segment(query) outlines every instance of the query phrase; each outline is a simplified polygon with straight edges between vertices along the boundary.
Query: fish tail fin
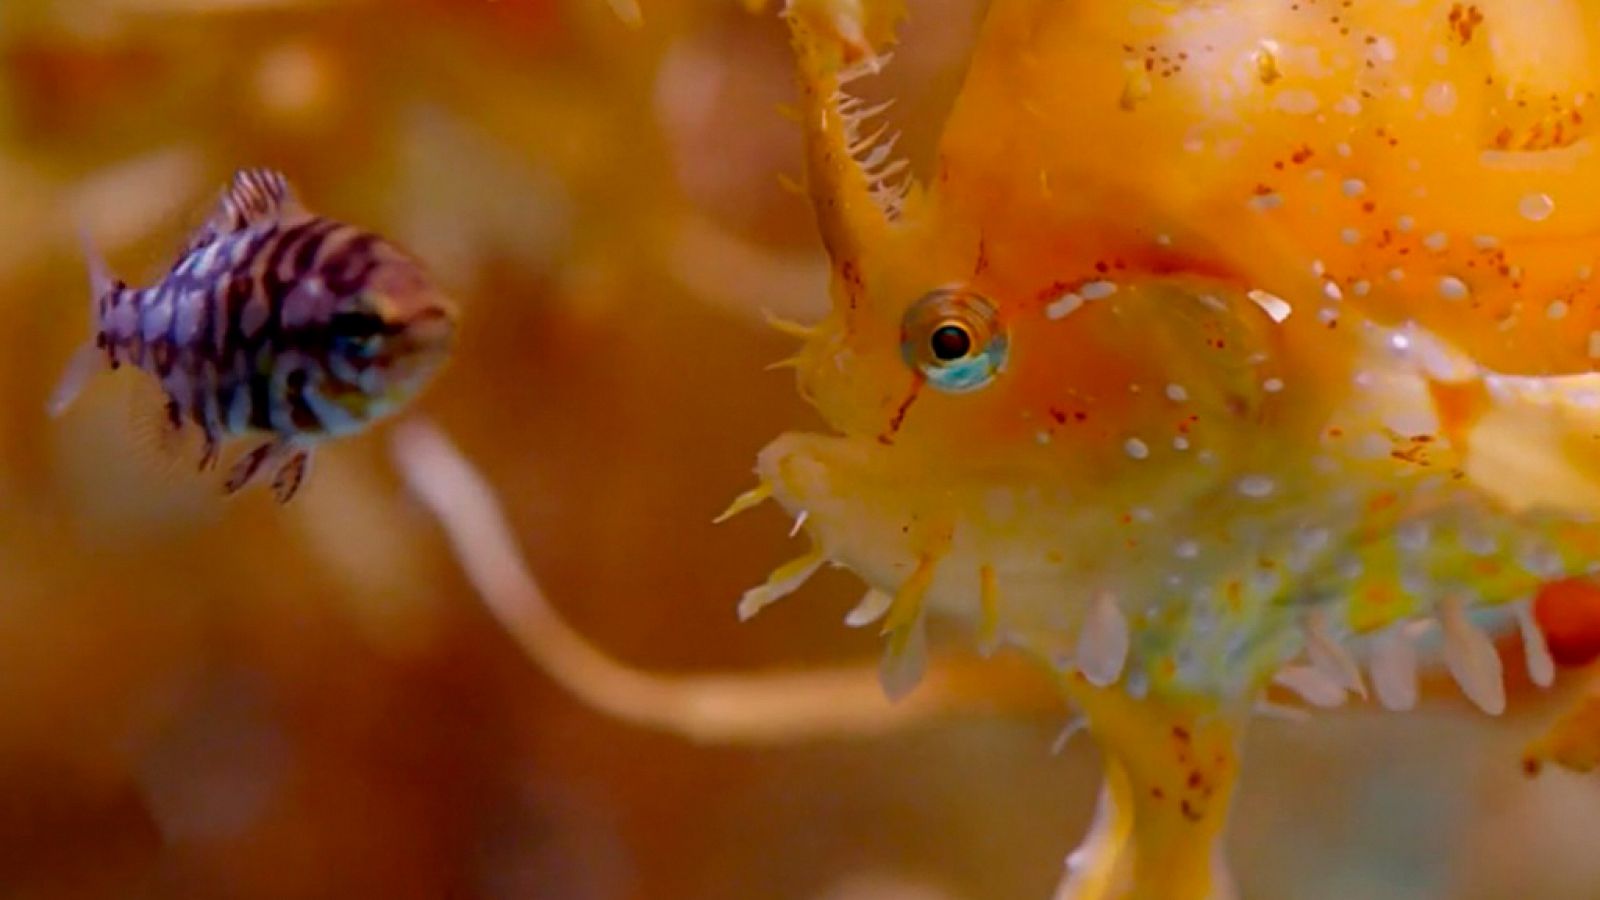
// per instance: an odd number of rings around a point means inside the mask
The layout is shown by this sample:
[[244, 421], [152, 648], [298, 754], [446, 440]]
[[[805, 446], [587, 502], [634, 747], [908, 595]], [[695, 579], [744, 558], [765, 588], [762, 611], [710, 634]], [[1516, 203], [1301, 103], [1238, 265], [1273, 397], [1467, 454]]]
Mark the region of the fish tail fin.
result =
[[92, 316], [97, 310], [98, 300], [116, 288], [118, 283], [112, 274], [104, 255], [90, 234], [86, 225], [80, 224], [78, 228], [78, 239], [85, 262], [89, 278], [91, 311]]
[[[69, 408], [101, 365], [102, 352], [94, 340], [90, 339], [81, 344], [75, 352], [53, 390], [47, 405], [48, 414], [53, 417], [60, 416]], [[87, 227], [80, 223], [78, 230], [80, 246], [85, 260], [89, 281], [89, 308], [91, 328], [98, 331], [100, 300], [119, 288], [120, 284], [112, 274], [103, 254], [90, 236]]]
[[103, 366], [103, 353], [93, 342], [85, 342], [75, 351], [54, 388], [47, 404], [47, 412], [53, 418], [58, 417], [66, 412], [81, 393], [90, 379]]

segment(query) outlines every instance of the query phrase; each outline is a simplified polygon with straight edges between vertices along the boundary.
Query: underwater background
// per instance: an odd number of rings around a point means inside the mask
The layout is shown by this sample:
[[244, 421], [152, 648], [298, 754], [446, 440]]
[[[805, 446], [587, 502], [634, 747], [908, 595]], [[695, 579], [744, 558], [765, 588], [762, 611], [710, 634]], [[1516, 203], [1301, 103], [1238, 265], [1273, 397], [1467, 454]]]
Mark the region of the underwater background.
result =
[[[87, 280], [74, 229], [83, 221], [130, 283], [155, 280], [237, 167], [266, 164], [286, 171], [309, 207], [386, 233], [419, 254], [462, 305], [462, 337], [450, 367], [413, 409], [447, 432], [499, 493], [527, 560], [563, 616], [605, 652], [648, 671], [732, 673], [854, 664], [876, 655], [877, 637], [838, 625], [861, 591], [846, 573], [825, 573], [796, 601], [740, 626], [733, 604], [783, 553], [788, 525], [767, 514], [711, 525], [726, 499], [748, 485], [751, 455], [778, 431], [817, 424], [785, 373], [764, 371], [791, 343], [762, 323], [764, 311], [804, 321], [825, 311], [827, 272], [808, 205], [779, 182], [799, 170], [799, 130], [777, 110], [794, 92], [785, 35], [776, 15], [724, 0], [647, 3], [643, 28], [629, 29], [601, 0], [0, 0], [0, 898], [302, 897], [977, 900], [1046, 896], [1092, 810], [1098, 764], [1087, 740], [1049, 752], [1067, 714], [1006, 665], [969, 713], [883, 735], [750, 748], [703, 746], [614, 721], [574, 700], [528, 660], [480, 603], [428, 512], [406, 494], [382, 427], [324, 449], [301, 496], [281, 508], [262, 490], [225, 500], [213, 482], [148, 450], [138, 419], [152, 400], [132, 378], [98, 377], [68, 416], [46, 418], [48, 392], [86, 330]], [[1600, 783], [1557, 771], [1526, 780], [1518, 754], [1560, 705], [1514, 678], [1508, 716], [1483, 718], [1441, 680], [1422, 712], [1393, 716], [1368, 707], [1254, 726], [1229, 850], [1246, 896], [1268, 898], [1600, 898]], [[912, 164], [925, 168], [982, 10], [971, 0], [917, 2], [894, 66], [867, 89], [891, 97]]]

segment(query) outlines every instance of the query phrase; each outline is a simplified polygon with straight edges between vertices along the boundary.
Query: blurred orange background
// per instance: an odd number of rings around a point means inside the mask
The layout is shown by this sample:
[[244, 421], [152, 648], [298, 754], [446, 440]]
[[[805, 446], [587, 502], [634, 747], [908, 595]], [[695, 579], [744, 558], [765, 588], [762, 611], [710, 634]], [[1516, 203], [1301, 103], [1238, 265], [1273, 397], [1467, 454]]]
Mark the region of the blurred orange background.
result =
[[[820, 667], [871, 659], [876, 638], [837, 624], [861, 588], [834, 572], [746, 626], [736, 623], [733, 601], [787, 554], [786, 525], [767, 511], [713, 529], [711, 517], [748, 482], [755, 450], [782, 430], [818, 427], [784, 374], [763, 370], [790, 342], [761, 324], [763, 310], [803, 320], [824, 310], [826, 275], [806, 202], [781, 188], [779, 174], [798, 175], [799, 130], [776, 112], [792, 91], [784, 32], [773, 10], [753, 14], [731, 0], [646, 2], [644, 28], [628, 29], [598, 0], [4, 0], [0, 23], [0, 897], [454, 898], [864, 900], [1010, 900], [1048, 896], [1089, 816], [1098, 773], [1088, 741], [1048, 750], [1067, 713], [967, 715], [882, 737], [751, 748], [701, 746], [606, 719], [557, 689], [483, 609], [428, 513], [404, 491], [381, 429], [321, 450], [302, 496], [280, 508], [262, 491], [224, 500], [214, 482], [144, 451], [135, 415], [152, 400], [132, 374], [100, 377], [66, 418], [46, 419], [44, 398], [87, 327], [85, 274], [73, 227], [82, 219], [129, 282], [157, 278], [235, 167], [281, 167], [313, 210], [382, 230], [425, 258], [464, 306], [464, 335], [452, 366], [420, 403], [498, 490], [528, 561], [565, 617], [607, 653], [654, 672]], [[1555, 704], [1523, 691], [1507, 720], [1483, 719], [1454, 697], [1407, 717], [1359, 711], [1256, 727], [1231, 849], [1246, 898], [1600, 897], [1600, 786], [1573, 774], [1521, 777], [1519, 747], [1554, 716]], [[982, 11], [971, 0], [918, 1], [895, 63], [870, 89], [891, 97], [912, 161], [925, 169]]]

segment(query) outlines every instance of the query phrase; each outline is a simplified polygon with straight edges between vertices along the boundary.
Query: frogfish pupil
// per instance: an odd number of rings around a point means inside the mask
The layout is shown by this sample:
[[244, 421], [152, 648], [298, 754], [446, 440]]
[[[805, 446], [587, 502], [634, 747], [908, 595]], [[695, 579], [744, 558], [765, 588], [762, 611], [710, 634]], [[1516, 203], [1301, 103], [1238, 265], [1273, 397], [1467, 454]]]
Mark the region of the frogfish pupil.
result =
[[936, 359], [947, 362], [958, 360], [968, 355], [972, 348], [971, 335], [965, 327], [957, 324], [945, 324], [935, 330], [931, 339], [931, 349]]

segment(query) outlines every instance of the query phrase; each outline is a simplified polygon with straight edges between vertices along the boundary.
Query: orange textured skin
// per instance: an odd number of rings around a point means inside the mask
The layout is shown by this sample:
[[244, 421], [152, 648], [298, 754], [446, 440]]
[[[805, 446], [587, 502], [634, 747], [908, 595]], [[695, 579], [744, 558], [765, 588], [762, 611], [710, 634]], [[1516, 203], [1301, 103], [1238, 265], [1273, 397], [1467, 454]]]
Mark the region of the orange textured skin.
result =
[[[1118, 674], [1124, 645], [1136, 686], [1243, 698], [1304, 651], [1307, 620], [1359, 654], [1368, 638], [1434, 621], [1441, 611], [1528, 601], [1540, 584], [1593, 569], [1600, 498], [1599, 306], [1588, 284], [1600, 241], [1600, 167], [1588, 107], [1599, 68], [1600, 4], [1385, 2], [1049, 2], [993, 2], [930, 172], [901, 183], [847, 85], [872, 69], [893, 28], [896, 4], [794, 1], [788, 10], [799, 67], [808, 187], [834, 271], [832, 314], [810, 329], [796, 362], [800, 388], [836, 433], [783, 436], [761, 454], [760, 475], [819, 547], [748, 603], [751, 611], [789, 590], [820, 561], [841, 563], [898, 600], [887, 619], [892, 657], [912, 647], [923, 609], [970, 618], [996, 637], [1068, 666], [1086, 657]], [[1006, 348], [1002, 367], [975, 390], [948, 390], [916, 365], [910, 311], [943, 289], [985, 298]], [[1475, 649], [1464, 656], [1484, 679], [1499, 672]], [[1479, 705], [1498, 710], [1504, 696], [1485, 687]]]
[[[1600, 73], [1600, 2], [1370, 0], [993, 0], [931, 170], [903, 183], [872, 135], [877, 123], [847, 91], [886, 43], [899, 5], [862, 0], [792, 0], [788, 11], [799, 68], [808, 186], [833, 271], [831, 314], [802, 334], [797, 381], [833, 433], [782, 435], [760, 453], [761, 486], [738, 505], [770, 495], [802, 520], [814, 548], [744, 597], [746, 616], [791, 591], [825, 561], [848, 566], [872, 587], [859, 616], [884, 615], [886, 686], [898, 692], [914, 684], [926, 611], [959, 617], [1055, 666], [1114, 763], [1100, 820], [1062, 897], [1223, 897], [1214, 828], [1199, 838], [1187, 809], [1140, 805], [1183, 761], [1140, 756], [1150, 739], [1205, 721], [1224, 747], [1271, 680], [1322, 706], [1359, 693], [1401, 710], [1417, 702], [1416, 637], [1436, 632], [1448, 671], [1478, 708], [1497, 714], [1506, 704], [1502, 666], [1477, 612], [1506, 606], [1520, 626], [1531, 680], [1550, 683], [1553, 628], [1564, 659], [1587, 652], [1592, 601], [1562, 580], [1595, 573], [1600, 552], [1600, 301], [1591, 282], [1600, 240], [1600, 164], [1592, 103]], [[925, 327], [930, 309], [974, 338], [952, 344]]]

